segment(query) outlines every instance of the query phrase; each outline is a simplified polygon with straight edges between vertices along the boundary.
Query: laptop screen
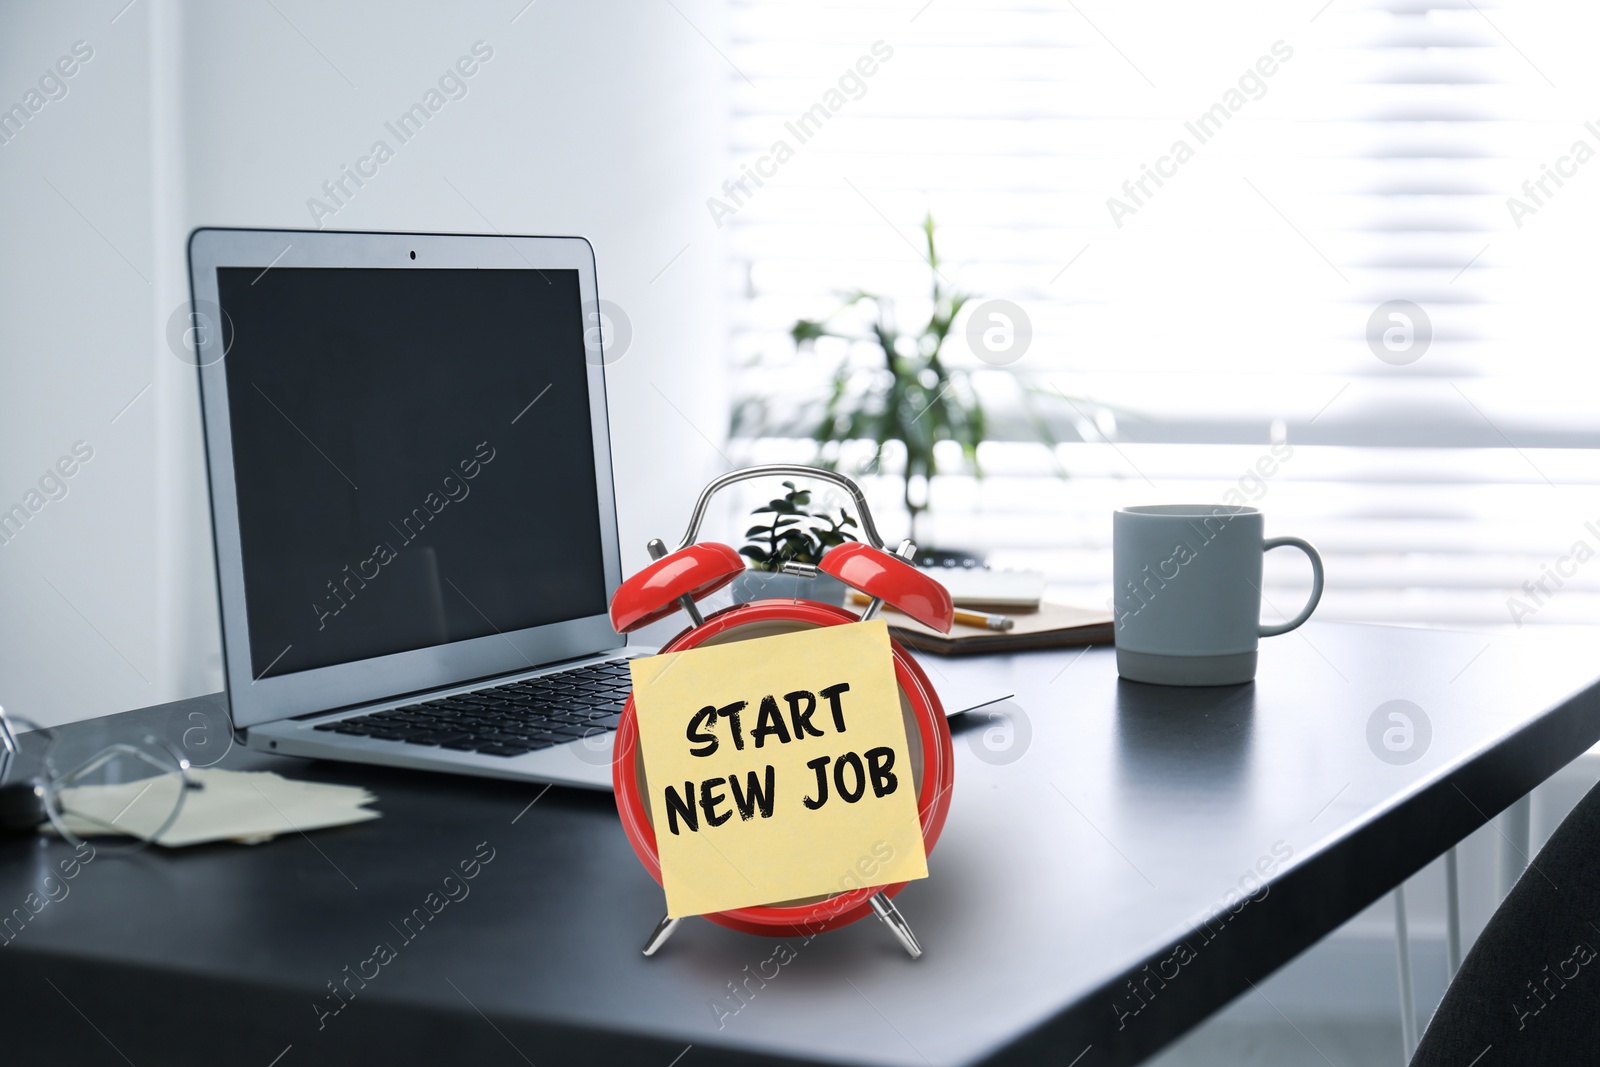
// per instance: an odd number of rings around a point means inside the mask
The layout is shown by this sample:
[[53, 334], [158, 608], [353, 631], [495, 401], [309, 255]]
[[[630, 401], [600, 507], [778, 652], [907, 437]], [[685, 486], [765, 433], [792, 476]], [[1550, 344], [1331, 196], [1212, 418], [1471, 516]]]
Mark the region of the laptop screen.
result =
[[578, 271], [572, 270], [470, 270], [222, 267], [216, 270], [227, 364], [227, 385], [252, 677], [276, 676], [601, 614], [607, 607]]

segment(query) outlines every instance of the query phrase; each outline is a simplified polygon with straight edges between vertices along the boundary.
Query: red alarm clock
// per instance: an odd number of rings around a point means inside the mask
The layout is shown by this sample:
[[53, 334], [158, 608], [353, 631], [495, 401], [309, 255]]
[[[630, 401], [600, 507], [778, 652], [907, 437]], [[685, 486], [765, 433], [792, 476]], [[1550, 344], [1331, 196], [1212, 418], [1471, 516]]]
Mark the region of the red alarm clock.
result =
[[[750, 467], [719, 476], [702, 490], [679, 548], [669, 554], [659, 538], [648, 543], [654, 562], [620, 585], [610, 603], [610, 619], [618, 633], [628, 633], [683, 609], [692, 623], [660, 650], [664, 653], [871, 619], [884, 604], [945, 633], [953, 622], [953, 603], [945, 587], [908, 563], [916, 547], [907, 539], [894, 554], [885, 549], [860, 488], [846, 476], [812, 467], [780, 464]], [[763, 477], [785, 477], [827, 482], [844, 489], [856, 508], [863, 540], [831, 547], [817, 565], [785, 563], [784, 573], [813, 577], [824, 572], [872, 598], [859, 616], [841, 607], [808, 599], [768, 599], [738, 604], [703, 617], [695, 603], [728, 585], [746, 569], [741, 555], [725, 544], [696, 540], [712, 495], [731, 484]], [[940, 700], [919, 665], [898, 642], [890, 641], [926, 851], [933, 849], [948, 813], [954, 768], [951, 735]], [[865, 886], [830, 895], [706, 914], [708, 920], [733, 929], [776, 937], [805, 936], [846, 925], [875, 913], [914, 958], [922, 952], [909, 926], [891, 900], [906, 883], [883, 886]], [[662, 876], [639, 748], [636, 703], [630, 694], [618, 726], [612, 767], [616, 801], [624, 830], [639, 859], [659, 884]], [[674, 931], [679, 919], [663, 918], [643, 949], [651, 956]]]

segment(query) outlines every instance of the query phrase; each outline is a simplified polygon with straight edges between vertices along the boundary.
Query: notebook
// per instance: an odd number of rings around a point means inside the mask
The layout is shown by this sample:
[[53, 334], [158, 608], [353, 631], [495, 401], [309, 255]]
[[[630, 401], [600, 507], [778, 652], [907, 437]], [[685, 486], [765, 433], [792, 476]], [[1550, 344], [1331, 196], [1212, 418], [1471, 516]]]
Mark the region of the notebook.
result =
[[956, 606], [988, 611], [1031, 611], [1039, 607], [1045, 591], [1046, 577], [1042, 572], [1030, 571], [991, 570], [986, 568], [946, 568], [936, 567], [923, 570], [946, 587]]
[[953, 625], [949, 634], [943, 634], [901, 614], [891, 611], [884, 613], [893, 634], [903, 645], [916, 650], [944, 655], [1006, 652], [1113, 643], [1113, 623], [1110, 611], [1043, 602], [1036, 611], [1010, 613], [1015, 625], [1011, 630], [1003, 632], [958, 622]]

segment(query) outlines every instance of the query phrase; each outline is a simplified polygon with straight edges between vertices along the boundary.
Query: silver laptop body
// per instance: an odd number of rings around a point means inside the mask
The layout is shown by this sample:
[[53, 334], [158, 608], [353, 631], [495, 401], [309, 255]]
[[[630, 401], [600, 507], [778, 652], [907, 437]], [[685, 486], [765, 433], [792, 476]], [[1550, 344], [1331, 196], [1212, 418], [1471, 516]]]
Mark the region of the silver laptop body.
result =
[[583, 238], [200, 229], [189, 244], [192, 309], [187, 350], [199, 367], [227, 688], [234, 730], [250, 748], [286, 754], [610, 789], [611, 739], [626, 681], [624, 640], [608, 624], [607, 606], [620, 576], [594, 258]]

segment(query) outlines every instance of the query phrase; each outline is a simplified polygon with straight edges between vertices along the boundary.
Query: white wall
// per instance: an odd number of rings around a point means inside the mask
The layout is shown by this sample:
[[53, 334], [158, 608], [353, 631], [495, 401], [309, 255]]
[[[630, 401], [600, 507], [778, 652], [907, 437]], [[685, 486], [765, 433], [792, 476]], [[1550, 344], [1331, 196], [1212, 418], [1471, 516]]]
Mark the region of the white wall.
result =
[[732, 72], [700, 32], [719, 40], [723, 13], [713, 0], [678, 0], [677, 6], [600, 3], [338, 4], [291, 0], [241, 6], [146, 0], [117, 15], [123, 0], [92, 7], [0, 7], [0, 105], [20, 101], [49, 65], [83, 39], [95, 54], [0, 152], [0, 510], [22, 501], [48, 467], [83, 439], [95, 456], [0, 549], [0, 704], [45, 723], [69, 721], [216, 690], [221, 682], [194, 372], [171, 353], [163, 336], [170, 313], [187, 298], [182, 239], [196, 225], [312, 227], [307, 201], [383, 134], [383, 125], [419, 99], [478, 40], [495, 50], [467, 86], [323, 225], [330, 228], [586, 235], [596, 247], [601, 293], [630, 317], [634, 340], [608, 374], [625, 571], [639, 567], [648, 536], [676, 537], [696, 488], [725, 465], [719, 453], [726, 415], [717, 235], [703, 204], [724, 178], [724, 98]]

